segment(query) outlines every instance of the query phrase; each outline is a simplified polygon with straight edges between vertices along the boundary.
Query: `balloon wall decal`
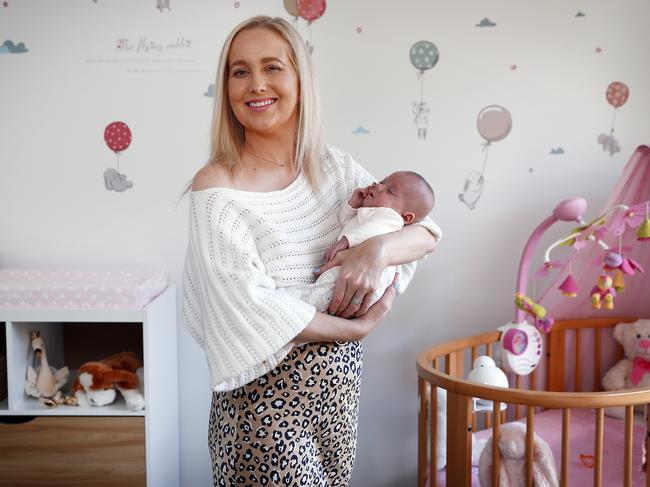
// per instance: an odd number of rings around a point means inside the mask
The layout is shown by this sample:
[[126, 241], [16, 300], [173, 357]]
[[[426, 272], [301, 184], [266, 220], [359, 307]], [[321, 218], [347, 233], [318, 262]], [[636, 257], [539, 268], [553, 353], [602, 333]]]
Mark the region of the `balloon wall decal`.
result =
[[465, 204], [472, 210], [476, 207], [476, 205], [482, 194], [485, 181], [484, 174], [487, 163], [489, 147], [493, 143], [504, 139], [510, 132], [512, 128], [512, 117], [508, 110], [499, 105], [490, 105], [483, 108], [479, 113], [477, 119], [477, 129], [482, 138], [486, 141], [482, 143], [484, 158], [481, 171], [472, 171], [468, 174], [462, 191], [458, 196], [460, 201]]
[[294, 17], [294, 23], [298, 20], [299, 14], [297, 7], [297, 0], [284, 0], [284, 7], [285, 9], [290, 15]]
[[326, 0], [297, 0], [296, 5], [297, 10], [300, 16], [306, 20], [311, 23], [316, 20], [322, 16], [326, 8]]
[[418, 139], [425, 139], [427, 133], [429, 108], [424, 99], [424, 73], [436, 65], [439, 59], [439, 52], [436, 46], [432, 43], [428, 41], [418, 41], [410, 47], [410, 62], [418, 71], [417, 76], [420, 83], [420, 100], [413, 103], [413, 107], [414, 123], [417, 129]]
[[165, 9], [171, 10], [170, 5], [170, 0], [157, 0], [156, 7], [160, 11], [161, 15], [163, 11]]
[[598, 136], [597, 141], [604, 151], [609, 151], [610, 156], [612, 156], [616, 153], [621, 151], [620, 145], [614, 134], [615, 130], [614, 129], [616, 113], [617, 109], [623, 106], [627, 101], [629, 97], [629, 89], [626, 84], [618, 81], [614, 81], [608, 85], [605, 95], [608, 103], [614, 107], [611, 126], [609, 134], [602, 133]]
[[293, 25], [297, 23], [299, 17], [304, 19], [307, 21], [308, 33], [308, 38], [305, 42], [307, 48], [310, 53], [313, 53], [314, 46], [311, 40], [311, 24], [322, 16], [326, 9], [326, 0], [284, 0], [283, 2], [285, 10], [293, 17]]
[[124, 122], [116, 121], [107, 125], [104, 132], [104, 139], [108, 147], [116, 154], [117, 162], [117, 169], [109, 168], [104, 172], [104, 179], [106, 190], [112, 190], [121, 192], [133, 186], [132, 181], [127, 180], [126, 175], [119, 172], [119, 157], [121, 152], [129, 147], [132, 140], [132, 134], [130, 128]]

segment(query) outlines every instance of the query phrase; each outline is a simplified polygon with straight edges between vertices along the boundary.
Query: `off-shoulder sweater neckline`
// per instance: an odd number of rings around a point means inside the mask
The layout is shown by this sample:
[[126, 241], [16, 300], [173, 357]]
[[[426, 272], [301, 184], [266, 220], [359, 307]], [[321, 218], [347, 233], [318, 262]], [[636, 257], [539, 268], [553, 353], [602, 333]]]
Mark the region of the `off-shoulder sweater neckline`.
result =
[[193, 196], [197, 196], [211, 194], [215, 192], [222, 192], [228, 194], [252, 197], [253, 198], [268, 198], [280, 196], [291, 192], [304, 178], [304, 173], [301, 168], [296, 176], [288, 185], [281, 189], [270, 191], [251, 191], [221, 186], [216, 186], [210, 187], [200, 190], [194, 190], [189, 193]]

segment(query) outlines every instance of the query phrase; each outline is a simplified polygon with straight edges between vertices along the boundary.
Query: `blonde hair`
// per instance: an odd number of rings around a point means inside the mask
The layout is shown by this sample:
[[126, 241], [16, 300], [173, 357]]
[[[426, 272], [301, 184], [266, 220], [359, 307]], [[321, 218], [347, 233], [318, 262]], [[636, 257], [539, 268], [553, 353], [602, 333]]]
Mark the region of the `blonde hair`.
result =
[[[229, 103], [228, 90], [228, 57], [233, 40], [241, 31], [260, 28], [268, 29], [279, 34], [290, 46], [290, 62], [297, 75], [299, 84], [298, 111], [294, 150], [294, 162], [297, 170], [302, 170], [312, 187], [316, 190], [321, 172], [320, 158], [321, 146], [320, 106], [316, 80], [310, 56], [300, 35], [290, 23], [279, 17], [257, 16], [248, 19], [236, 26], [226, 39], [221, 52], [216, 76], [214, 105], [210, 141], [210, 157], [206, 165], [223, 164], [232, 176], [240, 165], [240, 152], [244, 143], [244, 128], [237, 119]], [[191, 189], [192, 181], [184, 189], [182, 196]]]

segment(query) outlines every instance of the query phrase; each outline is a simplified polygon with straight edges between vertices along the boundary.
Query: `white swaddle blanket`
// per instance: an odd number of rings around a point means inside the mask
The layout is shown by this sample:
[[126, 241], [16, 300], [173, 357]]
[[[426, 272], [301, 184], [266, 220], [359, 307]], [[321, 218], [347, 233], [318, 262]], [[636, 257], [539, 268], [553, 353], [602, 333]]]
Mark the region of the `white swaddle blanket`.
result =
[[[339, 235], [337, 241], [344, 237], [348, 239], [350, 248], [360, 244], [369, 238], [399, 230], [404, 226], [403, 219], [395, 210], [385, 207], [364, 207], [355, 209], [346, 204], [342, 208], [339, 214], [339, 220], [344, 227]], [[339, 274], [340, 267], [334, 267], [321, 274], [313, 284], [301, 284], [288, 289], [300, 299], [315, 306], [318, 311], [325, 312], [328, 308], [332, 298], [335, 284]], [[387, 287], [392, 283], [397, 267], [389, 266], [382, 273], [376, 289], [370, 301], [370, 306], [378, 301], [383, 295]], [[397, 293], [403, 292], [398, 281], [397, 286]]]

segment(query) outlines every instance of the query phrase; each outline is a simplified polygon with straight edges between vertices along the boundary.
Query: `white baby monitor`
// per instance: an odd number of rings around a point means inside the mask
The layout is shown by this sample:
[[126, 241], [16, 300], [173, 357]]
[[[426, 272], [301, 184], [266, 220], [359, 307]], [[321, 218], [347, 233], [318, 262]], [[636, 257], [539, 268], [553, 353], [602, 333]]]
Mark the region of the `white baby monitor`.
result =
[[534, 326], [526, 322], [520, 323], [512, 322], [499, 328], [502, 333], [500, 339], [502, 351], [502, 365], [505, 370], [520, 375], [528, 375], [536, 368], [541, 358], [542, 350], [542, 338], [538, 329]]

